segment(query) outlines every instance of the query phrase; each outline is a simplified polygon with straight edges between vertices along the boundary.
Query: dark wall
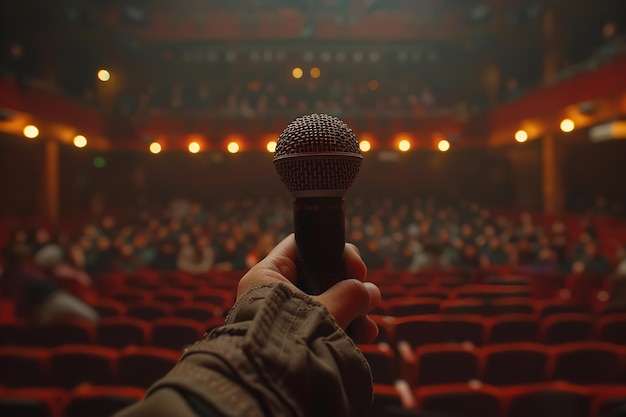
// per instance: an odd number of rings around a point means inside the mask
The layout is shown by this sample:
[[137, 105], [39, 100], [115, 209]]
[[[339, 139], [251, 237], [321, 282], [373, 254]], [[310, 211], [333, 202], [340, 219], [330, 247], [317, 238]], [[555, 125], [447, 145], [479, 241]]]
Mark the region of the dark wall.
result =
[[[230, 155], [215, 153], [190, 154], [181, 152], [156, 155], [132, 152], [112, 152], [104, 153], [60, 145], [61, 211], [66, 214], [87, 211], [92, 207], [94, 196], [101, 197], [106, 208], [125, 208], [143, 201], [162, 203], [178, 196], [206, 202], [232, 197], [289, 197], [274, 169], [269, 153], [253, 152]], [[423, 150], [398, 155], [398, 160], [393, 162], [381, 161], [377, 153], [366, 154], [361, 171], [348, 195], [406, 197], [426, 195], [461, 196], [493, 206], [515, 206], [534, 209], [541, 208], [541, 142], [536, 141], [524, 145], [486, 149], [458, 149], [445, 153]], [[567, 149], [564, 171], [569, 208], [587, 208], [598, 194], [613, 200], [625, 200], [626, 167], [622, 159], [626, 152], [626, 140], [572, 146]], [[37, 213], [41, 205], [44, 150], [42, 140], [28, 141], [22, 138], [2, 137], [0, 141], [0, 214], [32, 215]], [[94, 167], [94, 157], [103, 156], [107, 164], [101, 168]]]

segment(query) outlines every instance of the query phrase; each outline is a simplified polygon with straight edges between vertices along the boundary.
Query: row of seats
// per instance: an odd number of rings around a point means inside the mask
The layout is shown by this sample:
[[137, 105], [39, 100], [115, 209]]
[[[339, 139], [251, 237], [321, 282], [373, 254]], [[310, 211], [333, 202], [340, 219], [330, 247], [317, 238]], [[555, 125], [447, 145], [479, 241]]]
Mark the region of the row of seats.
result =
[[[466, 417], [603, 417], [623, 406], [626, 396], [626, 387], [601, 385], [581, 386], [560, 381], [502, 387], [496, 387], [475, 382], [467, 384], [450, 384], [424, 387], [412, 390], [402, 386], [374, 385], [375, 395], [371, 417], [441, 417], [445, 416]], [[621, 414], [610, 414], [615, 417], [624, 415], [624, 408]]]
[[370, 364], [375, 383], [391, 384], [400, 378], [413, 387], [442, 384], [468, 382], [474, 380], [497, 386], [524, 384], [554, 380], [562, 380], [578, 384], [626, 384], [626, 347], [595, 341], [590, 342], [577, 342], [554, 346], [549, 346], [525, 342], [476, 347], [467, 343], [457, 343], [426, 345], [414, 349], [405, 343], [399, 344], [397, 353], [388, 345], [383, 343], [376, 345], [360, 345], [359, 347]]
[[108, 317], [100, 320], [95, 324], [88, 321], [74, 319], [43, 326], [32, 326], [22, 322], [0, 323], [0, 346], [17, 346], [50, 347], [60, 346], [68, 344], [86, 344], [117, 348], [133, 345], [152, 346], [177, 350], [202, 338], [205, 333], [216, 327], [223, 325], [225, 319], [218, 317], [202, 322], [189, 319], [170, 317], [156, 319], [151, 322], [131, 317]]
[[84, 384], [72, 390], [66, 390], [50, 388], [6, 388], [0, 387], [0, 415], [14, 417], [109, 417], [118, 411], [140, 400], [144, 395], [144, 390], [139, 388], [119, 386], [92, 386]]
[[[495, 387], [478, 383], [441, 385], [421, 388], [412, 391], [401, 385], [374, 385], [374, 398], [371, 417], [414, 417], [447, 415], [469, 417], [601, 417], [616, 409], [626, 398], [626, 386], [588, 386], [584, 387], [563, 382], [551, 382], [507, 387]], [[142, 398], [144, 391], [133, 387], [82, 385], [70, 391], [46, 388], [0, 388], [0, 415], [15, 417], [107, 417]]]
[[116, 300], [103, 298], [93, 301], [90, 304], [98, 313], [100, 317], [118, 317], [122, 316], [131, 317], [147, 320], [152, 320], [165, 317], [176, 317], [189, 319], [203, 322], [211, 319], [215, 317], [221, 317], [226, 310], [220, 305], [213, 304], [208, 302], [195, 302], [183, 303], [177, 306], [173, 306], [168, 303], [155, 301], [137, 301], [121, 302]]
[[580, 313], [565, 313], [553, 315], [539, 319], [535, 314], [508, 314], [488, 318], [476, 315], [414, 315], [405, 317], [371, 316], [378, 325], [380, 331], [376, 342], [386, 342], [394, 345], [402, 340], [413, 346], [418, 346], [437, 343], [458, 342], [469, 342], [477, 346], [489, 344], [516, 342], [538, 342], [546, 344], [556, 344], [594, 339], [622, 345], [626, 344], [626, 313], [615, 313], [597, 317], [593, 315]]
[[98, 385], [120, 385], [146, 388], [172, 369], [182, 355], [182, 351], [142, 346], [131, 346], [120, 350], [110, 348], [85, 345], [66, 345], [51, 349], [37, 348], [5, 347], [0, 348], [0, 384], [9, 387], [44, 387], [73, 388], [83, 383]]

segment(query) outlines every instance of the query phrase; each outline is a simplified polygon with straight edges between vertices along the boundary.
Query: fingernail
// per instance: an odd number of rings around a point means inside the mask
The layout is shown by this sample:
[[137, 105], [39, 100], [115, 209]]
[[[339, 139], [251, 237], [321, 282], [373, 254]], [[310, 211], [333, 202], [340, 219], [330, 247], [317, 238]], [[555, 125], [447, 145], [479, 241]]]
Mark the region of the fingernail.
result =
[[370, 301], [370, 306], [375, 307], [380, 303], [381, 297], [380, 289], [374, 284], [370, 282], [364, 282], [363, 284], [367, 290], [369, 295]]

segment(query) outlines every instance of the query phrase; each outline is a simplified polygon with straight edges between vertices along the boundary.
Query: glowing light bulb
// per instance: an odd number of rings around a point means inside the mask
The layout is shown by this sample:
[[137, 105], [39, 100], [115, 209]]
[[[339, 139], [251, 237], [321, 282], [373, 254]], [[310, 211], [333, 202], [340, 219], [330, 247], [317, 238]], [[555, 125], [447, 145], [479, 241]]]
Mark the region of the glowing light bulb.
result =
[[188, 144], [188, 148], [189, 152], [195, 154], [199, 152], [200, 150], [200, 144], [197, 142], [193, 141]]
[[398, 149], [403, 152], [410, 150], [411, 146], [411, 144], [409, 140], [403, 139], [398, 144]]
[[266, 148], [268, 152], [273, 153], [275, 152], [277, 144], [275, 141], [271, 141], [267, 142]]
[[28, 125], [24, 127], [23, 132], [23, 134], [26, 138], [33, 139], [39, 136], [39, 130], [36, 126], [32, 125]]
[[109, 81], [111, 77], [110, 73], [108, 70], [104, 69], [100, 69], [97, 74], [98, 79], [103, 82]]
[[149, 147], [150, 152], [154, 154], [157, 154], [161, 152], [162, 148], [162, 146], [157, 142], [152, 142]]
[[239, 152], [240, 148], [239, 144], [236, 142], [230, 142], [229, 144], [228, 142], [227, 148], [228, 152], [233, 154]]
[[292, 70], [292, 75], [295, 79], [299, 79], [302, 78], [303, 74], [303, 72], [302, 68], [296, 67]]
[[524, 130], [518, 130], [515, 134], [515, 140], [520, 143], [521, 143], [525, 142], [528, 138], [528, 135], [526, 131]]
[[371, 143], [367, 140], [363, 140], [359, 142], [359, 147], [362, 152], [367, 152], [371, 150]]
[[445, 152], [449, 150], [451, 146], [448, 140], [443, 139], [439, 141], [437, 145], [438, 149], [442, 152]]
[[560, 128], [563, 132], [568, 133], [573, 131], [575, 127], [575, 123], [570, 119], [563, 119], [560, 124]]
[[78, 148], [84, 148], [87, 144], [87, 139], [82, 135], [76, 135], [73, 140], [73, 144]]

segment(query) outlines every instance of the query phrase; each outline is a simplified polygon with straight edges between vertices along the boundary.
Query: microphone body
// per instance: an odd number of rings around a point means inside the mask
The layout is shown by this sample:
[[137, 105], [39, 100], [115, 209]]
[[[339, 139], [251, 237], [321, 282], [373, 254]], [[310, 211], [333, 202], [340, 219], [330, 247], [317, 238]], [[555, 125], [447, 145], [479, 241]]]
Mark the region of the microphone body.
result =
[[293, 208], [295, 237], [298, 251], [297, 258], [298, 275], [296, 284], [300, 289], [309, 294], [319, 294], [346, 277], [344, 253], [345, 241], [345, 208], [344, 199], [340, 197], [303, 197], [294, 199]]
[[294, 198], [294, 229], [297, 246], [297, 259], [298, 275], [296, 285], [307, 294], [320, 294], [339, 281], [347, 278], [344, 259], [345, 235], [344, 195], [357, 176], [362, 160], [357, 138], [349, 127], [343, 122], [335, 117], [322, 114], [312, 114], [297, 119], [288, 126], [278, 139], [274, 159], [274, 164], [279, 175]]

